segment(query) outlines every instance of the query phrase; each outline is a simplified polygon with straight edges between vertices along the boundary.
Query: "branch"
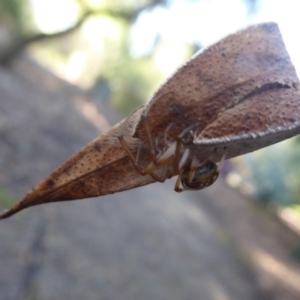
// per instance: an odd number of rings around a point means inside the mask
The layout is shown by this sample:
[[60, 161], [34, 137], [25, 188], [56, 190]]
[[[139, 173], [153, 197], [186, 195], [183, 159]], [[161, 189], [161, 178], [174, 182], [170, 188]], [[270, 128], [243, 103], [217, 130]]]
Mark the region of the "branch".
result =
[[65, 30], [51, 34], [46, 34], [42, 33], [29, 37], [18, 40], [7, 49], [4, 53], [0, 55], [0, 64], [3, 65], [7, 65], [26, 47], [30, 44], [36, 42], [48, 39], [55, 38], [66, 35], [78, 29], [85, 21], [91, 14], [92, 13], [91, 11], [86, 13], [71, 27]]
[[8, 66], [12, 60], [25, 48], [30, 44], [44, 40], [53, 38], [57, 38], [68, 34], [78, 29], [86, 20], [88, 18], [92, 15], [101, 15], [99, 14], [108, 15], [118, 18], [122, 18], [128, 22], [133, 22], [142, 10], [149, 8], [159, 3], [161, 0], [155, 0], [149, 5], [143, 6], [135, 10], [131, 11], [123, 11], [102, 9], [98, 10], [87, 10], [77, 22], [71, 27], [65, 30], [51, 34], [46, 34], [42, 33], [29, 37], [18, 40], [5, 50], [2, 54], [0, 52], [0, 65]]

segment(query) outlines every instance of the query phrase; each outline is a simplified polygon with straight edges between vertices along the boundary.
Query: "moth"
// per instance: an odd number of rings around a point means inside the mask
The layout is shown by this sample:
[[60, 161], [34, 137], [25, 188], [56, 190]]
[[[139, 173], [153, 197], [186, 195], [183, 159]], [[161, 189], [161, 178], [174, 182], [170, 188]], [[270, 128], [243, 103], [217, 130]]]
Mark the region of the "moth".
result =
[[97, 138], [68, 160], [40, 183], [17, 204], [0, 215], [0, 219], [6, 218], [25, 208], [43, 203], [88, 198], [123, 191], [158, 181], [162, 182], [168, 178], [177, 175], [175, 190], [179, 192], [185, 189], [201, 189], [214, 183], [219, 173], [218, 162], [265, 147], [291, 137], [300, 133], [300, 100], [299, 81], [294, 67], [287, 52], [278, 27], [276, 23], [262, 23], [247, 28], [229, 36], [195, 54], [191, 59], [175, 72], [154, 94], [148, 103], [134, 111], [129, 117], [112, 127], [108, 132]]

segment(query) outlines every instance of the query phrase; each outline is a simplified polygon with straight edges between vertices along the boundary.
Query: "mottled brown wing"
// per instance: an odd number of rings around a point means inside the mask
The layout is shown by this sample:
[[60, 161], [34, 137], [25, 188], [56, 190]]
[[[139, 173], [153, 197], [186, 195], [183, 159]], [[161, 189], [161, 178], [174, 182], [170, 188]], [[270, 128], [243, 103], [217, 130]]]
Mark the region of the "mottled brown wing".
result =
[[229, 158], [248, 153], [281, 141], [296, 135], [300, 133], [299, 113], [300, 109], [300, 92], [297, 86], [287, 87], [288, 86], [272, 89], [254, 95], [249, 99], [224, 112], [213, 122], [206, 127], [194, 140], [195, 144], [200, 148], [205, 148], [209, 147], [213, 149], [217, 148], [219, 153], [214, 159], [216, 161], [220, 160], [223, 151], [226, 146], [226, 158]]
[[[299, 81], [293, 65], [287, 52], [278, 27], [276, 23], [265, 23], [250, 27], [226, 38], [197, 54], [174, 74], [154, 95], [148, 105], [152, 105], [148, 114], [148, 121], [154, 138], [162, 139], [168, 125], [173, 124], [168, 133], [169, 137], [174, 139], [186, 128], [198, 122], [198, 126], [194, 130], [197, 134], [194, 143], [199, 146], [197, 152], [203, 151], [209, 153], [206, 148], [228, 148], [226, 157], [232, 157], [258, 149], [287, 138], [299, 133], [300, 126], [300, 104]], [[134, 137], [145, 139], [143, 124], [138, 122]], [[215, 156], [214, 160], [218, 161], [222, 155], [222, 150], [219, 155]]]
[[[123, 120], [106, 133], [90, 143], [63, 164], [40, 183], [31, 191], [17, 204], [14, 207], [0, 215], [0, 219], [6, 218], [27, 207], [45, 203], [80, 199], [113, 193], [138, 187], [153, 182], [153, 178], [149, 176], [140, 176], [129, 160], [125, 152], [121, 146], [117, 137], [123, 125]], [[133, 153], [136, 153], [141, 144], [139, 140], [132, 138], [132, 130], [143, 109], [142, 107], [133, 114], [126, 123], [126, 127], [123, 132], [125, 140]], [[149, 155], [143, 155], [143, 151], [141, 163], [149, 163]]]

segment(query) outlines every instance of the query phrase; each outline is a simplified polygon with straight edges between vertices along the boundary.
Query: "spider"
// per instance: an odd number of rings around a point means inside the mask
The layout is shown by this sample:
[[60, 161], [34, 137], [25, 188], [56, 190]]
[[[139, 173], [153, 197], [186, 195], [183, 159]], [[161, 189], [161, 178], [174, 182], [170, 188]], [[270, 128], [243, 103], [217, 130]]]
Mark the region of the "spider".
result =
[[[165, 145], [161, 150], [154, 144], [148, 120], [148, 113], [156, 99], [154, 99], [148, 106], [141, 115], [141, 119], [146, 135], [146, 139], [150, 152], [150, 156], [151, 162], [145, 167], [139, 163], [139, 158], [141, 147], [139, 147], [136, 157], [133, 154], [126, 143], [123, 136], [123, 131], [130, 116], [125, 121], [118, 136], [118, 140], [139, 174], [144, 175], [149, 174], [155, 181], [162, 182], [174, 175], [178, 175], [174, 189], [177, 192], [181, 192], [185, 190], [199, 190], [207, 187], [213, 184], [218, 178], [220, 171], [220, 167], [209, 158], [201, 162], [196, 157], [192, 152], [190, 148], [186, 147], [183, 142], [184, 137], [200, 124], [196, 124], [190, 126], [184, 130], [171, 142], [167, 140], [167, 133], [172, 124], [167, 128], [164, 137]], [[160, 166], [164, 166], [160, 176], [153, 171]], [[223, 163], [225, 156], [223, 154], [220, 165]]]

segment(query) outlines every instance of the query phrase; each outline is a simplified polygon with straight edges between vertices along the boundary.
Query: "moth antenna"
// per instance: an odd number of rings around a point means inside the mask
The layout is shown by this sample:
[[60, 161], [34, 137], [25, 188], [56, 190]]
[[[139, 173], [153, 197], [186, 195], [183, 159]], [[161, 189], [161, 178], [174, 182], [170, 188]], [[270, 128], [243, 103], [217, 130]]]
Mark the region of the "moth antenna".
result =
[[170, 123], [172, 124], [169, 124], [165, 132], [164, 136], [164, 140], [166, 144], [168, 143], [167, 136], [168, 132], [170, 129], [174, 124], [175, 123]]
[[138, 148], [138, 150], [136, 156], [136, 160], [138, 163], [139, 159], [139, 158], [141, 150], [142, 145], [141, 144]]

